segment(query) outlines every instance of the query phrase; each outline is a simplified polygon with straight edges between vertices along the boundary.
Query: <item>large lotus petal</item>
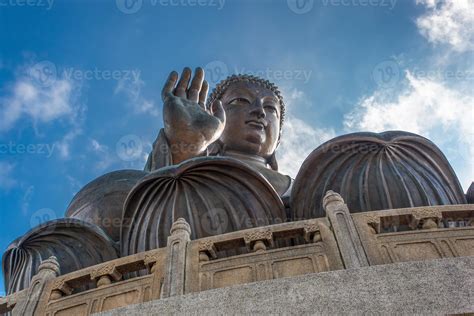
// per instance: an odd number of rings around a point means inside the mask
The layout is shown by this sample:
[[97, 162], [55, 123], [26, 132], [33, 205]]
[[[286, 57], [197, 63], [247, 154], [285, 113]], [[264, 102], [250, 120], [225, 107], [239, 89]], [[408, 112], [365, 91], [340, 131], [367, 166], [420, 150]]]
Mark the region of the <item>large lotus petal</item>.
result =
[[322, 205], [323, 196], [329, 189], [341, 194], [348, 206], [351, 212], [357, 212], [420, 206], [456, 204], [466, 203], [466, 199], [455, 173], [444, 155], [431, 141], [418, 135], [400, 131], [392, 131], [383, 133], [355, 133], [341, 136], [333, 139], [316, 148], [305, 160], [294, 182], [290, 203], [293, 217], [298, 219], [320, 217], [325, 215]]
[[192, 232], [190, 237], [193, 239], [230, 232], [257, 226], [269, 225], [286, 220], [284, 207], [280, 198], [268, 181], [259, 173], [238, 160], [221, 157], [194, 158], [179, 165], [160, 169], [143, 178], [132, 191], [128, 197], [125, 207], [121, 236], [122, 256], [128, 255], [160, 247], [165, 247], [172, 223], [181, 216], [190, 224]]
[[66, 274], [90, 266], [118, 258], [118, 253], [114, 243], [101, 229], [84, 221], [72, 218], [66, 218], [49, 221], [33, 229], [12, 243], [4, 254], [2, 261], [7, 295], [29, 287], [31, 279], [36, 273], [41, 262], [52, 256], [56, 256], [60, 264], [61, 274]]

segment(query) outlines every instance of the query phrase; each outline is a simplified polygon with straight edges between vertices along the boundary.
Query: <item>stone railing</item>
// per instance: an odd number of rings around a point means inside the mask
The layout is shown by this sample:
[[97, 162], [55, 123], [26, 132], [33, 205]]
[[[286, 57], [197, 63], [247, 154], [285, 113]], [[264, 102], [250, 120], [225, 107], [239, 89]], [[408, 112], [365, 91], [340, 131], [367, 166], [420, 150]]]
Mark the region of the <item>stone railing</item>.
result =
[[59, 276], [59, 265], [55, 258], [46, 259], [41, 265], [29, 288], [0, 299], [0, 314], [9, 312], [16, 315], [85, 315], [152, 300], [239, 284], [319, 272], [361, 267], [405, 261], [474, 255], [474, 204], [400, 209], [351, 214], [339, 194], [329, 191], [323, 201], [327, 217], [255, 228], [191, 241], [189, 225], [181, 218], [173, 224], [167, 247], [145, 252], [111, 261], [64, 275]]
[[398, 209], [355, 214], [351, 215], [357, 229], [370, 265], [385, 264], [407, 261], [414, 261], [466, 256], [474, 256], [474, 204], [461, 205], [439, 206]]
[[331, 232], [329, 223], [326, 218], [287, 223], [235, 232], [219, 236], [204, 238], [190, 243], [187, 255], [185, 293], [194, 292], [238, 284], [293, 276], [303, 274], [342, 269], [344, 268], [333, 233]]
[[48, 267], [43, 267], [45, 262], [50, 262], [58, 267], [56, 270], [51, 270], [47, 278], [41, 278], [40, 282], [42, 287], [35, 296], [30, 295], [31, 290], [35, 285], [33, 281], [29, 289], [7, 297], [4, 302], [0, 301], [0, 313], [10, 311], [15, 315], [86, 315], [110, 309], [160, 298], [161, 294], [162, 274], [163, 270], [156, 267], [162, 267], [167, 257], [167, 248], [162, 248], [118, 259], [70, 273], [59, 277], [59, 265], [55, 256], [43, 262], [39, 269], [40, 273]]

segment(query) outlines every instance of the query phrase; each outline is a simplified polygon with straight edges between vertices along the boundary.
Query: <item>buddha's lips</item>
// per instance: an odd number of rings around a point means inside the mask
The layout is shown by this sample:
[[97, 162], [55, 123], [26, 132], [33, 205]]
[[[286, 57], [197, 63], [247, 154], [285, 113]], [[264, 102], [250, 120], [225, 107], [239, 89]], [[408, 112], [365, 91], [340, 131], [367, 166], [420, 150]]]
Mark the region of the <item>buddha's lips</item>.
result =
[[258, 128], [262, 130], [265, 129], [266, 125], [263, 121], [251, 120], [249, 120], [245, 122], [247, 124], [253, 127], [254, 127]]

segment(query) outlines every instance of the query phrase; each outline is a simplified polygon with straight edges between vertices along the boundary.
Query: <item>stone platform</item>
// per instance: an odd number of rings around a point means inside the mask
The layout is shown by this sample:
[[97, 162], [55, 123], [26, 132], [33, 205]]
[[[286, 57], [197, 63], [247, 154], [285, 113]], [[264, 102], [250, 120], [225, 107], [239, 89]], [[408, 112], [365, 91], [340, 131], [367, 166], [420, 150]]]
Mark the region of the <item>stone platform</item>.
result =
[[194, 314], [369, 314], [451, 314], [474, 313], [474, 205], [470, 204], [397, 209], [351, 214], [341, 197], [333, 192], [328, 192], [323, 201], [327, 217], [278, 224], [233, 232], [194, 240], [190, 240], [190, 227], [184, 219], [179, 219], [173, 224], [167, 246], [123, 257], [65, 274], [60, 274], [60, 265], [56, 257], [52, 257], [42, 262], [29, 287], [0, 298], [0, 314], [19, 315], [89, 315], [101, 312], [105, 315]]
[[391, 264], [310, 274], [296, 277], [278, 279], [216, 289], [133, 305], [101, 313], [100, 316], [129, 315], [127, 316], [142, 315], [194, 314], [199, 315], [218, 314], [222, 315], [249, 314], [343, 314], [419, 314], [434, 315], [474, 313], [474, 257], [465, 257]]

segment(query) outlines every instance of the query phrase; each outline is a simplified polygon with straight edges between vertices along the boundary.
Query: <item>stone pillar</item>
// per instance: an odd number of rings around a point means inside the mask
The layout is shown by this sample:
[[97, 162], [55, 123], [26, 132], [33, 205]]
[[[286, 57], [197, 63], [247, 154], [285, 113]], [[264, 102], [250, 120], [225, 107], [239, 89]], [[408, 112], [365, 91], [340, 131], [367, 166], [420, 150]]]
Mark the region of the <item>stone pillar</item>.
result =
[[147, 254], [144, 259], [144, 263], [145, 265], [153, 276], [153, 281], [152, 283], [150, 300], [159, 299], [161, 296], [161, 290], [163, 283], [163, 270], [165, 266], [163, 263], [163, 259], [157, 254]]
[[[268, 229], [258, 229], [260, 230], [253, 231], [244, 235], [244, 241], [249, 251], [255, 253], [265, 253], [268, 248], [274, 247], [273, 237], [273, 233]], [[271, 268], [268, 263], [257, 263], [255, 267], [256, 277], [256, 281], [260, 281], [270, 279], [272, 274], [270, 273]]]
[[98, 288], [103, 287], [112, 283], [118, 281], [122, 279], [122, 274], [119, 272], [114, 264], [105, 264], [97, 269], [93, 270], [90, 275], [91, 276], [91, 280], [95, 280]]
[[184, 294], [186, 261], [186, 253], [187, 245], [190, 240], [190, 236], [191, 230], [189, 224], [182, 218], [180, 218], [172, 224], [171, 234], [168, 238], [167, 246], [168, 250], [168, 255], [165, 268], [164, 281], [162, 293], [162, 298], [170, 297]]
[[23, 289], [23, 290], [13, 293], [5, 297], [0, 297], [0, 315], [11, 315], [12, 310], [14, 309], [17, 304], [22, 304], [20, 303], [26, 301], [27, 297], [28, 289]]
[[49, 259], [42, 261], [38, 269], [38, 273], [32, 278], [30, 287], [26, 290], [27, 292], [23, 299], [18, 301], [12, 311], [12, 316], [21, 315], [36, 315], [39, 308], [44, 307], [49, 299], [49, 293], [45, 293], [45, 289], [48, 282], [49, 281], [57, 277], [60, 273], [60, 266], [56, 257], [52, 256]]
[[244, 241], [249, 251], [254, 252], [262, 252], [266, 251], [268, 247], [273, 247], [274, 243], [273, 242], [273, 235], [271, 231], [267, 229], [263, 229], [265, 230], [260, 230], [251, 232], [244, 235]]
[[368, 261], [357, 231], [347, 206], [342, 198], [339, 194], [328, 190], [323, 199], [323, 206], [333, 229], [340, 252], [346, 269], [368, 266]]

